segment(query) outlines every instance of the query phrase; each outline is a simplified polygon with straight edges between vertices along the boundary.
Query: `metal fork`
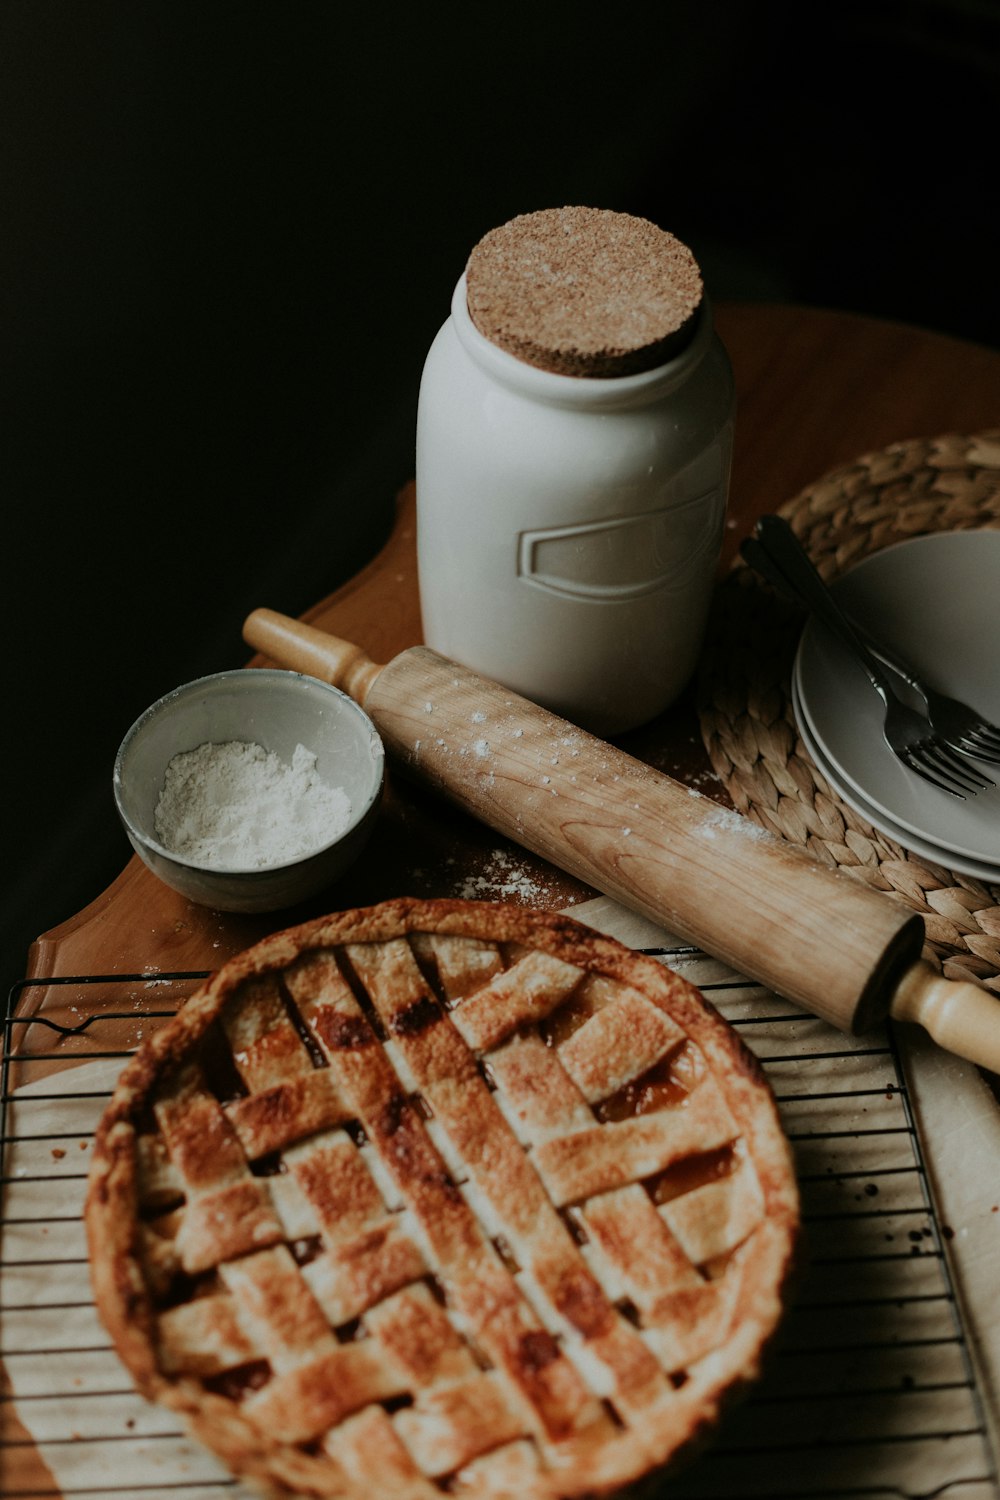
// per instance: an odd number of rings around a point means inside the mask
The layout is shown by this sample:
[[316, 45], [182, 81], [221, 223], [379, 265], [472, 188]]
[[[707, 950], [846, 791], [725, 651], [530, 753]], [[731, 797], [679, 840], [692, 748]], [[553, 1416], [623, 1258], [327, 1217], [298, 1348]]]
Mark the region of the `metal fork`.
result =
[[[969, 705], [935, 690], [920, 677], [910, 665], [872, 637], [858, 621], [848, 616], [856, 633], [876, 658], [916, 692], [923, 701], [930, 724], [937, 734], [954, 749], [988, 763], [1000, 765], [1000, 728], [989, 721]], [[781, 528], [789, 534], [781, 539], [797, 550], [801, 550], [801, 544], [782, 517], [768, 517], [766, 530], [773, 532], [771, 552], [756, 538], [747, 540], [745, 559], [774, 586], [799, 602], [803, 602], [793, 585], [771, 555]], [[771, 526], [772, 519], [779, 524]]]
[[851, 620], [855, 629], [875, 656], [918, 694], [923, 701], [932, 727], [943, 739], [955, 748], [982, 761], [1000, 765], [1000, 729], [987, 720], [973, 708], [959, 700], [941, 693], [930, 687], [908, 664], [871, 638], [856, 621]]
[[905, 766], [934, 786], [962, 799], [995, 784], [989, 778], [951, 749], [927, 718], [905, 704], [894, 691], [879, 661], [834, 598], [788, 524], [779, 516], [764, 516], [757, 523], [754, 536], [745, 540], [740, 549], [745, 560], [774, 586], [806, 607], [837, 635], [859, 661], [886, 707], [882, 733], [890, 749]]

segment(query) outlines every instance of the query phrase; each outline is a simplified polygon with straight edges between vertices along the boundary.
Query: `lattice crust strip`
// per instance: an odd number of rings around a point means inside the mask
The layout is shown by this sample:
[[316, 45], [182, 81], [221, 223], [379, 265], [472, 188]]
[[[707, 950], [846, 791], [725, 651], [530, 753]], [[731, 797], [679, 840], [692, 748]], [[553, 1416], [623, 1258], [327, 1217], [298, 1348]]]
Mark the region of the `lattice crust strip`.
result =
[[798, 1216], [793, 1172], [769, 1090], [748, 1052], [691, 986], [659, 965], [565, 919], [487, 903], [397, 901], [277, 935], [229, 964], [127, 1067], [100, 1130], [86, 1213], [96, 1300], [121, 1355], [144, 1393], [184, 1413], [194, 1431], [235, 1469], [283, 1495], [569, 1495], [609, 1490], [668, 1460], [715, 1419], [721, 1398], [751, 1376], [780, 1316]]

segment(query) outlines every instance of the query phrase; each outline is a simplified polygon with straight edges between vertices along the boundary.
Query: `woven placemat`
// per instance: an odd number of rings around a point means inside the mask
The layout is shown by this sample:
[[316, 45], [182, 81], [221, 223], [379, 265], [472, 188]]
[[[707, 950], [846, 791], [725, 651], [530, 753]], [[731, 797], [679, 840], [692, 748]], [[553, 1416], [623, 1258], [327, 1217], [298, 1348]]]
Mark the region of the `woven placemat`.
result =
[[[844, 869], [924, 915], [927, 938], [925, 957], [948, 977], [973, 979], [1000, 994], [1000, 885], [988, 885], [917, 856], [869, 824], [842, 801], [814, 765], [798, 733], [791, 704], [791, 673], [803, 621], [802, 613], [780, 599], [739, 559], [715, 593], [698, 685], [698, 707], [702, 736], [713, 765], [738, 811], [783, 838], [808, 848], [819, 860]], [[953, 435], [907, 441], [868, 455], [830, 473], [780, 508], [824, 577], [831, 580], [859, 559], [907, 538], [935, 532], [1000, 527], [1000, 429], [971, 436]]]

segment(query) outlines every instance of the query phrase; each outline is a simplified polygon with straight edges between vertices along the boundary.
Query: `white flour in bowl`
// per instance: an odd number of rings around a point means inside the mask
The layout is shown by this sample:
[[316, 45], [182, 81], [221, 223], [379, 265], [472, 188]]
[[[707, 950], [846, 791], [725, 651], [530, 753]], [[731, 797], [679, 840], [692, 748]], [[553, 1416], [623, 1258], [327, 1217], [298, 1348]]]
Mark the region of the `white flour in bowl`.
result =
[[317, 851], [349, 828], [352, 806], [343, 788], [327, 785], [316, 772], [316, 754], [297, 744], [290, 766], [258, 744], [233, 741], [207, 744], [175, 756], [168, 764], [154, 819], [156, 835], [168, 851], [199, 864], [221, 869], [251, 869], [283, 864]]

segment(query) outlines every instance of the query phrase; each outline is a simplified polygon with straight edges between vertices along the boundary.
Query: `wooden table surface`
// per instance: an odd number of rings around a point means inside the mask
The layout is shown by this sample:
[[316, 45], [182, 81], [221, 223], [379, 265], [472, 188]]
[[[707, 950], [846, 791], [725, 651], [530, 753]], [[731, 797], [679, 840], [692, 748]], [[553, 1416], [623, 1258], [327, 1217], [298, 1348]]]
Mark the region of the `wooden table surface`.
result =
[[[914, 329], [839, 313], [779, 306], [726, 306], [716, 309], [717, 326], [733, 360], [739, 402], [730, 511], [720, 572], [728, 568], [757, 515], [776, 508], [831, 469], [896, 441], [1000, 426], [1000, 353]], [[18, 1003], [23, 1043], [37, 1029], [39, 1057], [24, 1076], [46, 1075], [53, 1024], [71, 1028], [59, 1045], [64, 1062], [95, 1048], [71, 1003], [78, 986], [46, 983], [57, 976], [152, 976], [213, 968], [263, 934], [312, 915], [403, 894], [497, 897], [557, 908], [588, 898], [591, 892], [390, 772], [387, 799], [370, 844], [358, 863], [309, 907], [248, 919], [194, 907], [157, 881], [136, 858], [86, 909], [38, 939], [28, 955], [27, 976], [37, 981], [22, 990]], [[307, 612], [308, 620], [358, 644], [380, 663], [421, 640], [415, 562], [414, 498], [411, 485], [401, 493], [397, 523], [387, 545], [355, 579]], [[711, 772], [689, 695], [662, 719], [622, 741], [632, 753], [725, 802], [725, 792]], [[0, 1441], [16, 1459], [18, 1493], [61, 1494], [12, 1405], [7, 1403]], [[87, 985], [87, 1007], [114, 1012], [121, 1006], [122, 985], [109, 978]], [[124, 1024], [135, 1024], [120, 1045], [134, 1045], [149, 1018], [144, 1010]]]
[[[730, 508], [720, 572], [728, 568], [757, 516], [778, 507], [829, 470], [896, 441], [951, 432], [972, 433], [1000, 425], [1000, 352], [906, 326], [838, 312], [776, 305], [722, 305], [715, 309], [717, 327], [734, 365], [738, 404]], [[310, 906], [247, 919], [200, 909], [165, 888], [134, 858], [116, 881], [81, 912], [37, 940], [28, 957], [27, 977], [211, 969], [261, 935], [314, 914], [400, 895], [461, 895], [518, 900], [546, 907], [566, 907], [594, 893], [395, 775], [390, 768], [388, 796], [371, 842], [358, 864]], [[352, 581], [308, 611], [306, 619], [358, 644], [379, 663], [421, 640], [415, 559], [414, 500], [411, 484], [401, 492], [396, 527], [382, 551]], [[726, 802], [726, 793], [710, 772], [689, 694], [659, 721], [619, 741], [634, 755]], [[55, 991], [40, 985], [26, 992], [21, 1002], [32, 1011], [54, 1003]]]

